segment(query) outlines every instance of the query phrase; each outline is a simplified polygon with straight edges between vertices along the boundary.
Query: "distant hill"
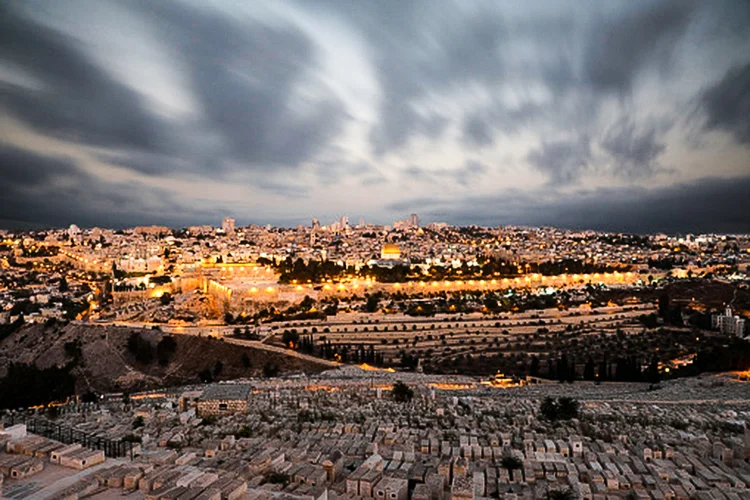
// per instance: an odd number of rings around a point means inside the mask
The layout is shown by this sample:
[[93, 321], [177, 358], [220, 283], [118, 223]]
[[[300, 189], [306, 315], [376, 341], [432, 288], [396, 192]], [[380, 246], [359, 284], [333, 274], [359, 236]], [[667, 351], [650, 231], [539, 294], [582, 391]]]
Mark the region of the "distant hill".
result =
[[294, 372], [317, 373], [326, 368], [318, 364], [277, 353], [226, 343], [220, 340], [183, 335], [168, 336], [157, 330], [138, 329], [122, 327], [56, 323], [24, 326], [0, 341], [0, 376], [5, 376], [11, 363], [33, 364], [38, 368], [73, 366], [71, 373], [75, 378], [76, 393], [132, 391], [199, 382], [208, 378], [216, 380], [261, 376]]

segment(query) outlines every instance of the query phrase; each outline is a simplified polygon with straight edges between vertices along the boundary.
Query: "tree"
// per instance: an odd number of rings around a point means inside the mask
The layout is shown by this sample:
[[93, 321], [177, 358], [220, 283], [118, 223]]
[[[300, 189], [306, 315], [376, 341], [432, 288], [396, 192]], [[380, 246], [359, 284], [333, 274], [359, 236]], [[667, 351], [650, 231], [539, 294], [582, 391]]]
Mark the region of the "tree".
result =
[[213, 382], [213, 377], [212, 373], [210, 369], [206, 368], [199, 373], [199, 377], [202, 382], [205, 383], [209, 383]]
[[595, 376], [595, 370], [593, 358], [589, 357], [586, 362], [583, 375], [584, 380], [590, 381], [594, 380]]
[[174, 338], [170, 335], [166, 335], [158, 342], [156, 349], [156, 355], [160, 365], [167, 365], [174, 354], [177, 348], [177, 344]]
[[567, 358], [565, 354], [563, 354], [557, 363], [557, 375], [560, 382], [565, 382], [568, 377], [568, 363]]
[[557, 402], [553, 398], [549, 396], [545, 398], [540, 407], [540, 411], [543, 417], [547, 419], [552, 421], [557, 420], [559, 410]]
[[154, 355], [152, 344], [146, 339], [141, 336], [140, 332], [132, 332], [127, 341], [127, 349], [139, 363], [145, 364], [149, 364], [153, 361]]
[[548, 490], [547, 495], [547, 500], [573, 500], [575, 497], [573, 491], [568, 488], [566, 489], [556, 489]]
[[240, 430], [236, 433], [235, 432], [235, 437], [239, 439], [240, 438], [249, 438], [252, 436], [252, 432], [249, 426], [247, 425], [243, 425]]
[[566, 420], [578, 417], [579, 413], [580, 403], [576, 400], [569, 397], [561, 397], [558, 401], [558, 418]]
[[62, 277], [59, 283], [59, 291], [60, 293], [64, 293], [68, 292], [69, 288], [69, 286], [66, 278]]
[[278, 375], [280, 370], [277, 364], [266, 363], [263, 367], [263, 370], [264, 376], [270, 378], [270, 377], [274, 377]]
[[648, 367], [647, 374], [649, 384], [659, 384], [660, 380], [660, 375], [658, 365], [659, 361], [657, 356], [653, 356], [650, 363]]
[[570, 361], [570, 362], [567, 369], [567, 377], [566, 381], [570, 383], [574, 383], [576, 378], [576, 368], [575, 359], [574, 359]]
[[18, 363], [10, 363], [4, 377], [0, 379], [0, 409], [26, 407], [46, 404], [57, 401], [63, 401], [69, 396], [75, 394], [75, 377], [70, 373], [74, 366], [72, 362], [60, 368], [54, 366], [44, 369], [39, 369], [34, 364], [29, 365]]
[[282, 341], [286, 347], [294, 349], [298, 346], [299, 340], [299, 335], [296, 330], [292, 329], [293, 330], [285, 330], [282, 335]]
[[407, 402], [412, 400], [414, 394], [413, 390], [409, 387], [402, 381], [397, 381], [394, 385], [391, 392], [394, 398], [397, 402]]
[[159, 298], [161, 305], [165, 306], [169, 304], [170, 303], [172, 298], [170, 293], [168, 292], [164, 292]]
[[579, 416], [580, 403], [576, 400], [568, 397], [561, 397], [556, 401], [550, 397], [546, 397], [540, 406], [540, 411], [543, 417], [551, 421], [564, 420], [568, 420]]
[[532, 357], [531, 362], [529, 370], [529, 375], [532, 376], [538, 376], [539, 372], [539, 364], [540, 366], [539, 358], [535, 355], [533, 356]]
[[508, 454], [503, 456], [501, 460], [501, 466], [507, 470], [509, 474], [511, 482], [514, 478], [514, 471], [522, 469], [523, 463], [519, 458], [513, 455]]
[[281, 472], [271, 471], [273, 472], [268, 473], [265, 478], [266, 482], [273, 484], [283, 484], [285, 485], [289, 483], [289, 478], [288, 474]]
[[250, 368], [251, 366], [251, 362], [249, 357], [247, 353], [245, 352], [244, 351], [241, 357], [241, 362], [244, 368]]
[[365, 307], [367, 312], [372, 313], [376, 312], [378, 309], [379, 301], [379, 297], [380, 296], [372, 294], [374, 295], [368, 295], [366, 305]]
[[314, 306], [315, 302], [313, 299], [306, 295], [302, 301], [301, 302], [299, 306], [302, 311], [307, 311], [311, 309]]
[[132, 424], [132, 428], [135, 429], [145, 426], [144, 418], [143, 416], [139, 416], [134, 419], [134, 420]]
[[658, 301], [658, 306], [659, 316], [665, 320], [668, 316], [670, 305], [670, 296], [665, 292], [659, 296]]

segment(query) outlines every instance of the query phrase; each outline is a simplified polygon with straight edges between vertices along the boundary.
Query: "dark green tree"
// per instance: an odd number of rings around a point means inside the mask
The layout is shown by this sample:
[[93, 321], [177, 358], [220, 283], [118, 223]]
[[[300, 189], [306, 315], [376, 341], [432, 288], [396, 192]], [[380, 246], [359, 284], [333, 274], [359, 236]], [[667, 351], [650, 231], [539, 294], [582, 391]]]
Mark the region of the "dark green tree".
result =
[[557, 420], [559, 410], [557, 402], [553, 398], [548, 396], [543, 401], [540, 407], [540, 411], [543, 417], [547, 419], [552, 421]]
[[539, 372], [540, 365], [539, 358], [535, 355], [533, 355], [531, 361], [529, 371], [529, 375], [534, 377], [538, 376]]
[[251, 366], [251, 362], [249, 357], [247, 353], [245, 352], [244, 351], [241, 357], [241, 362], [244, 368], [250, 368]]
[[574, 500], [575, 496], [571, 489], [567, 488], [568, 489], [551, 489], [547, 491], [547, 500]]
[[177, 348], [177, 344], [174, 338], [170, 335], [166, 335], [158, 342], [156, 349], [156, 354], [159, 364], [163, 365], [167, 365], [173, 356], [176, 352]]
[[589, 357], [586, 362], [583, 375], [584, 380], [591, 381], [595, 380], [595, 370], [593, 358]]
[[649, 384], [659, 384], [660, 380], [660, 375], [658, 365], [659, 361], [657, 356], [653, 356], [647, 370], [647, 376]]
[[580, 404], [577, 400], [569, 397], [561, 397], [558, 401], [558, 418], [564, 420], [572, 419], [573, 418], [577, 418], [579, 414]]
[[282, 341], [285, 346], [294, 349], [298, 347], [300, 337], [296, 330], [292, 329], [293, 330], [285, 330], [282, 335]]
[[393, 386], [392, 390], [392, 394], [395, 400], [399, 402], [406, 402], [411, 401], [414, 395], [413, 390], [409, 387], [402, 381], [397, 381]]
[[508, 454], [501, 457], [501, 466], [507, 470], [511, 481], [515, 480], [514, 479], [514, 471], [522, 469], [524, 463], [519, 458], [513, 455]]

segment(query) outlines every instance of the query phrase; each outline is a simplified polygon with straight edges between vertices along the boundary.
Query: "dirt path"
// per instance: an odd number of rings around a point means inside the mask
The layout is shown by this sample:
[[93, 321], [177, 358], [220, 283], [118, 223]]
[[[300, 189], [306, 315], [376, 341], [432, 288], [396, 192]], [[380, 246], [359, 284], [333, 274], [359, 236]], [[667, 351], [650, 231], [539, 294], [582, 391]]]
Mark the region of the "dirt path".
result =
[[252, 341], [225, 337], [224, 341], [232, 344], [264, 350], [284, 355], [293, 357], [313, 363], [315, 363], [329, 367], [339, 367], [343, 365], [337, 362], [323, 359], [283, 348], [262, 343], [261, 341]]

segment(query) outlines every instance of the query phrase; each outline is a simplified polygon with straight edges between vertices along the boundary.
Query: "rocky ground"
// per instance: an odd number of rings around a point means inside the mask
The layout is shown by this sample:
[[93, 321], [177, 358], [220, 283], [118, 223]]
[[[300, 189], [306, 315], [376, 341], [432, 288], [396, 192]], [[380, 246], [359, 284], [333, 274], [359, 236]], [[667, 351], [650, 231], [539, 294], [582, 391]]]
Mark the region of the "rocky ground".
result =
[[[72, 324], [38, 325], [26, 326], [0, 342], [0, 376], [4, 376], [10, 362], [33, 364], [40, 369], [74, 363], [73, 373], [76, 377], [76, 390], [80, 393], [91, 391], [102, 392], [139, 390], [198, 382], [207, 371], [216, 380], [263, 376], [265, 371], [277, 371], [281, 374], [296, 372], [316, 373], [322, 369], [319, 365], [280, 354], [242, 346], [232, 345], [216, 339], [191, 336], [174, 336], [176, 347], [173, 354], [169, 355], [166, 363], [157, 359], [156, 347], [164, 335], [162, 331], [119, 327]], [[136, 332], [145, 344], [153, 347], [153, 360], [136, 359], [135, 353], [128, 349], [128, 339]]]

